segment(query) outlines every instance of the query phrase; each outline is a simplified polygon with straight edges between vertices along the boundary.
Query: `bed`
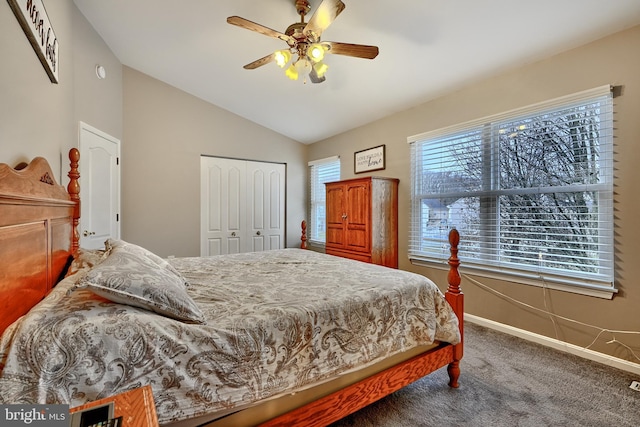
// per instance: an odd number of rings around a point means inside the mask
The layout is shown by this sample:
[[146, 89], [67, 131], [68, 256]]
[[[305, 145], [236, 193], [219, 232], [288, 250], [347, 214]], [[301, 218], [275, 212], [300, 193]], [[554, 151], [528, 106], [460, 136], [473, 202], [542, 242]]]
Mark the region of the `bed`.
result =
[[[103, 251], [87, 251], [79, 248], [78, 224], [80, 215], [79, 152], [71, 149], [68, 188], [58, 185], [46, 160], [38, 157], [19, 171], [0, 163], [0, 403], [65, 403], [74, 406], [148, 384], [152, 387], [159, 420], [164, 425], [327, 425], [447, 365], [451, 387], [458, 387], [459, 365], [463, 353], [462, 332], [463, 295], [460, 289], [457, 252], [458, 234], [452, 229], [447, 292], [443, 295], [429, 280], [419, 275], [322, 254], [302, 248], [202, 258], [163, 259], [133, 243], [109, 239]], [[306, 246], [304, 221], [300, 246]]]

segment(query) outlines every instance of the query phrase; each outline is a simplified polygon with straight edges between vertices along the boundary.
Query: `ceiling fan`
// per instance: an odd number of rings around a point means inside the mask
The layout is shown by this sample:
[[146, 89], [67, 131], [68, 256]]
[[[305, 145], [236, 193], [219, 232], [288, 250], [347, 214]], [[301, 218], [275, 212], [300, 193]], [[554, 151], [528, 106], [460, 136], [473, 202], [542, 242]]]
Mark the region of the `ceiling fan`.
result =
[[323, 61], [326, 53], [369, 59], [375, 58], [379, 51], [377, 46], [355, 44], [326, 41], [321, 41], [321, 35], [344, 9], [346, 5], [340, 0], [323, 0], [307, 24], [304, 18], [311, 8], [309, 2], [305, 0], [295, 0], [295, 5], [297, 12], [301, 17], [301, 21], [290, 25], [283, 33], [237, 16], [227, 17], [227, 23], [285, 41], [288, 45], [287, 49], [279, 50], [244, 66], [245, 69], [254, 69], [274, 61], [283, 69], [292, 58], [292, 55], [297, 55], [297, 59], [290, 64], [284, 73], [293, 80], [297, 80], [301, 75], [306, 83], [306, 74], [312, 83], [320, 83], [326, 80], [325, 75], [328, 67]]

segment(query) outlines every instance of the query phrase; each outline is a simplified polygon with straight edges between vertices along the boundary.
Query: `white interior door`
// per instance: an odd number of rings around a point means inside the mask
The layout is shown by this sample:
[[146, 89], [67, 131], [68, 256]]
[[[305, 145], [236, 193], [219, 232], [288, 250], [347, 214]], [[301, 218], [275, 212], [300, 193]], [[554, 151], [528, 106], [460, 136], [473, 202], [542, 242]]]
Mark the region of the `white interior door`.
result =
[[201, 156], [201, 256], [244, 252], [244, 247], [243, 237], [246, 211], [245, 200], [242, 196], [246, 185], [246, 163], [228, 159]]
[[257, 251], [284, 248], [284, 204], [285, 168], [283, 164], [257, 162], [247, 161], [247, 183], [249, 210], [249, 222], [251, 237], [250, 241], [251, 245], [250, 251]]
[[120, 239], [120, 233], [120, 141], [80, 121], [79, 147], [80, 153], [80, 177], [81, 199], [80, 238], [80, 246], [87, 249], [93, 249], [104, 248], [104, 242], [109, 238]]
[[280, 164], [201, 156], [201, 256], [266, 250], [284, 247], [284, 206], [285, 164]]

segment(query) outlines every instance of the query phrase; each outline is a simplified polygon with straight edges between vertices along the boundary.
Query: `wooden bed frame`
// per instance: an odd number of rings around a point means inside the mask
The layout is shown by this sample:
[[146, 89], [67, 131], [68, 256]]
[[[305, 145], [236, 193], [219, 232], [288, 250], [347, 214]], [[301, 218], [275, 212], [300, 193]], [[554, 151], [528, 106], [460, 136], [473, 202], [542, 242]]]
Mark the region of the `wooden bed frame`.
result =
[[70, 183], [67, 190], [55, 182], [54, 175], [47, 161], [42, 157], [35, 158], [29, 165], [19, 165], [19, 169], [15, 169], [5, 164], [0, 164], [0, 310], [3, 314], [0, 318], [0, 334], [12, 323], [27, 312], [49, 292], [61, 278], [78, 247], [79, 239], [77, 228], [80, 215], [78, 159], [79, 155], [78, 149], [72, 149], [69, 154], [71, 162]]
[[[0, 334], [11, 324], [47, 295], [64, 274], [79, 246], [80, 194], [78, 164], [80, 155], [74, 147], [69, 153], [70, 164], [69, 181], [66, 191], [63, 186], [56, 184], [53, 173], [45, 158], [36, 158], [29, 164], [16, 170], [5, 164], [0, 164], [0, 313]], [[463, 342], [455, 345], [445, 343], [347, 386], [318, 398], [302, 406], [279, 415], [260, 425], [267, 426], [288, 426], [292, 425], [323, 426], [338, 420], [438, 369], [448, 365], [449, 386], [457, 388], [460, 371], [459, 363], [463, 355]], [[455, 229], [450, 232], [451, 255], [449, 259], [448, 288], [444, 295], [458, 317], [462, 334], [464, 298], [460, 288], [459, 261], [457, 256], [459, 239], [458, 233]], [[306, 248], [306, 222], [302, 222], [301, 248]]]

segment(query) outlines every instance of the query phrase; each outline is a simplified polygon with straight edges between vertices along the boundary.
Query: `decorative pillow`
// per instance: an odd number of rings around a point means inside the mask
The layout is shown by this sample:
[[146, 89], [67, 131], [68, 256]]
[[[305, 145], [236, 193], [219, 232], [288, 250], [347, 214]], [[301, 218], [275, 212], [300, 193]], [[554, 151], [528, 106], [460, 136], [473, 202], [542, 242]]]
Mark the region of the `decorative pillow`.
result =
[[150, 251], [142, 247], [122, 240], [108, 239], [105, 243], [105, 247], [108, 252], [115, 248], [120, 248], [125, 251], [136, 254], [149, 259], [162, 268], [169, 271], [179, 277], [184, 282], [185, 286], [189, 286], [188, 281], [170, 264], [164, 259]]
[[86, 288], [101, 296], [114, 302], [142, 308], [179, 320], [192, 323], [205, 323], [203, 315], [199, 308], [187, 293], [182, 279], [167, 269], [160, 267], [148, 258], [121, 247], [116, 246], [111, 249], [107, 258], [88, 272], [69, 292], [81, 288]]

